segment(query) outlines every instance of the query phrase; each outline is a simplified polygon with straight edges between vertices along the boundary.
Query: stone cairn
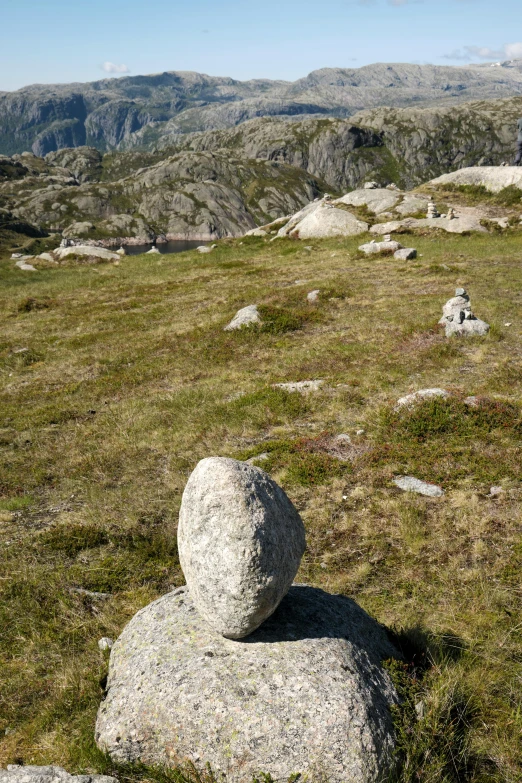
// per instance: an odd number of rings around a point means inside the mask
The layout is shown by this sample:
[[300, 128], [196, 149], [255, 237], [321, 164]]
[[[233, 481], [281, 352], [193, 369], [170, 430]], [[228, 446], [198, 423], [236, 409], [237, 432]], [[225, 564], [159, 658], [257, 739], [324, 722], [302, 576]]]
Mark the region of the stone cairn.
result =
[[430, 201], [428, 204], [427, 215], [427, 219], [431, 219], [438, 218], [440, 217], [439, 211], [438, 213], [436, 206], [434, 202]]
[[389, 707], [399, 700], [382, 660], [399, 656], [381, 627], [351, 600], [302, 585], [292, 585], [305, 549], [305, 529], [299, 514], [282, 489], [262, 469], [232, 459], [216, 457], [201, 460], [190, 477], [182, 497], [178, 530], [179, 554], [187, 585], [170, 592], [137, 613], [112, 646], [106, 696], [98, 712], [95, 742], [116, 761], [168, 766], [209, 763], [214, 773], [232, 783], [248, 783], [263, 772], [283, 781], [300, 772], [308, 780], [328, 779], [332, 783], [374, 783], [390, 773], [395, 736]]
[[464, 288], [457, 288], [454, 297], [447, 301], [443, 308], [443, 315], [438, 324], [445, 326], [445, 333], [447, 337], [454, 335], [486, 335], [490, 327], [486, 322], [476, 318], [471, 309], [470, 298]]

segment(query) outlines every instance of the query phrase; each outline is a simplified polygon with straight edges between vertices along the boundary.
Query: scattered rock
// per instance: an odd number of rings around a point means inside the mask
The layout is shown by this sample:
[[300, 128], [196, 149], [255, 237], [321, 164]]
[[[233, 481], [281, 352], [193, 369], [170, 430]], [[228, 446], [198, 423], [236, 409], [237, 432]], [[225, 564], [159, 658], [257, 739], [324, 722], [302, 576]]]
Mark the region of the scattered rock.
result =
[[256, 228], [247, 232], [244, 236], [265, 237], [267, 236], [269, 232], [262, 228]]
[[214, 634], [194, 606], [191, 593], [184, 589], [165, 595], [137, 613], [116, 642], [111, 653], [106, 699], [101, 703], [96, 724], [96, 743], [117, 762], [134, 762], [173, 767], [183, 758], [201, 767], [208, 762], [219, 778], [224, 774], [230, 783], [248, 783], [262, 771], [275, 780], [287, 780], [299, 773], [309, 780], [327, 780], [331, 783], [373, 783], [386, 777], [392, 763], [394, 735], [390, 706], [398, 701], [391, 679], [380, 663], [386, 659], [400, 657], [382, 628], [352, 600], [307, 586], [293, 586], [274, 614], [245, 641], [233, 641]]
[[403, 225], [403, 221], [386, 221], [388, 222], [375, 224], [370, 228], [370, 233], [375, 234], [382, 235], [391, 234], [396, 231], [400, 229]]
[[417, 256], [417, 250], [413, 248], [401, 248], [394, 253], [394, 256], [397, 260], [406, 261], [415, 259]]
[[500, 486], [492, 486], [489, 493], [489, 497], [499, 497], [504, 491], [502, 487]]
[[374, 240], [371, 242], [360, 246], [358, 249], [368, 255], [384, 253], [392, 254], [401, 249], [402, 249], [402, 245], [398, 242], [394, 241], [389, 241], [377, 242]]
[[454, 297], [447, 301], [443, 308], [443, 315], [438, 324], [444, 325], [446, 337], [454, 335], [486, 335], [490, 328], [489, 324], [479, 319], [472, 313], [469, 295], [463, 288], [458, 288]]
[[317, 302], [319, 298], [320, 291], [321, 290], [317, 289], [312, 291], [307, 294], [307, 301], [311, 303], [313, 303]]
[[273, 388], [280, 388], [290, 392], [297, 392], [305, 394], [311, 392], [319, 390], [324, 383], [324, 380], [317, 379], [319, 380], [314, 380], [295, 382], [277, 383], [273, 384]]
[[472, 407], [478, 407], [479, 403], [479, 398], [476, 396], [469, 396], [464, 399], [464, 404], [465, 404]]
[[57, 264], [58, 263], [52, 254], [45, 251], [37, 256], [37, 259], [45, 261], [49, 263]]
[[70, 590], [72, 592], [90, 598], [94, 600], [105, 600], [110, 598], [113, 596], [109, 593], [92, 591], [82, 588], [71, 587]]
[[218, 245], [214, 244], [212, 245], [205, 245], [199, 246], [196, 248], [197, 252], [201, 253], [202, 254], [207, 254], [212, 252], [215, 247]]
[[53, 251], [53, 257], [58, 260], [63, 260], [70, 256], [80, 256], [97, 260], [102, 260], [112, 261], [119, 260], [118, 254], [105, 248], [88, 245], [76, 245], [78, 246], [60, 247]]
[[160, 250], [156, 247], [155, 246], [150, 249], [150, 250], [145, 253], [147, 254], [160, 254]]
[[0, 768], [0, 783], [118, 783], [116, 778], [97, 774], [71, 775], [64, 768], [57, 766], [8, 765], [6, 770]]
[[35, 267], [31, 264], [30, 264], [23, 258], [19, 259], [21, 260], [16, 261], [15, 266], [24, 271], [37, 271]]
[[269, 453], [265, 452], [262, 453], [254, 456], [246, 460], [246, 463], [251, 465], [255, 465], [256, 462], [262, 462], [266, 461], [269, 457]]
[[420, 480], [411, 476], [399, 476], [394, 479], [393, 482], [396, 486], [405, 491], [412, 492], [426, 496], [433, 497], [439, 497], [445, 494], [441, 487]]
[[433, 388], [422, 389], [404, 396], [397, 400], [396, 407], [401, 407], [406, 406], [410, 407], [426, 399], [436, 397], [440, 397], [444, 398], [449, 396], [449, 392], [444, 389], [435, 387]]
[[298, 513], [284, 491], [261, 469], [233, 459], [213, 457], [200, 461], [190, 477], [184, 490], [179, 517], [178, 542], [180, 562], [192, 597], [199, 612], [215, 631], [228, 639], [239, 639], [251, 633], [273, 613], [289, 589], [296, 574], [305, 548], [305, 528]]
[[262, 323], [257, 305], [248, 305], [238, 311], [230, 323], [224, 327], [224, 331], [229, 331], [238, 330], [249, 325]]
[[112, 638], [106, 637], [102, 637], [102, 638], [98, 640], [98, 646], [101, 651], [105, 651], [110, 650], [113, 646], [114, 642]]
[[116, 252], [117, 254], [121, 256], [125, 256], [126, 255], [126, 251], [124, 247], [122, 245]]
[[378, 183], [374, 181], [368, 181], [364, 183], [363, 188], [371, 190], [372, 189], [379, 189], [379, 187], [380, 187]]

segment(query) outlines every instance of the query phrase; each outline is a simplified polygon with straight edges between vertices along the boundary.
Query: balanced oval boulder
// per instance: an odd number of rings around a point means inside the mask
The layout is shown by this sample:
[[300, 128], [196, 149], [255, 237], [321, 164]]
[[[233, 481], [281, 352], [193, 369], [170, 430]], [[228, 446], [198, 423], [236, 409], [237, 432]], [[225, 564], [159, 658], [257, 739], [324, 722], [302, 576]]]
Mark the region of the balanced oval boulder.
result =
[[215, 631], [228, 638], [237, 639], [248, 635], [273, 613], [292, 584], [305, 549], [305, 530], [300, 516], [282, 489], [263, 470], [230, 458], [212, 457], [201, 461], [190, 476], [184, 491], [179, 517], [178, 538], [180, 562], [194, 602], [201, 615]]
[[112, 647], [105, 700], [101, 703], [96, 724], [96, 743], [116, 761], [171, 767], [188, 762], [203, 770], [208, 762], [218, 780], [223, 775], [229, 783], [250, 783], [254, 779], [289, 780], [300, 774], [308, 781], [371, 783], [384, 779], [392, 766], [394, 739], [391, 706], [399, 701], [390, 678], [381, 661], [399, 656], [383, 628], [350, 599], [305, 586], [293, 586], [272, 616], [246, 640], [229, 640], [212, 632], [193, 604], [191, 592], [181, 588], [159, 599], [137, 613]]

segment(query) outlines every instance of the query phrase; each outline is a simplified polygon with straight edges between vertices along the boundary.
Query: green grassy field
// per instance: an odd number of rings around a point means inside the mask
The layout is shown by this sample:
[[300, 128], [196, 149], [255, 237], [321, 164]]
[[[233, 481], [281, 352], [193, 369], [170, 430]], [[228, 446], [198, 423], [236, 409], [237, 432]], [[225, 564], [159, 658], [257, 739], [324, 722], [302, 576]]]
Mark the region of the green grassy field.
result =
[[[522, 781], [522, 522], [521, 515], [522, 399], [522, 235], [515, 231], [500, 235], [403, 237], [422, 254], [416, 262], [358, 257], [360, 238], [311, 242], [308, 250], [298, 241], [222, 240], [212, 254], [126, 257], [119, 265], [72, 266], [29, 273], [18, 271], [10, 260], [0, 261], [0, 449], [0, 767], [8, 763], [58, 763], [72, 770], [116, 771], [122, 780], [160, 779], [160, 771], [116, 768], [94, 748], [93, 727], [108, 661], [96, 643], [101, 636], [116, 637], [135, 611], [183, 580], [176, 549], [177, 513], [186, 479], [201, 457], [221, 454], [242, 459], [268, 453], [262, 465], [287, 491], [306, 522], [308, 545], [298, 580], [350, 596], [398, 635], [410, 664], [393, 667], [405, 700], [396, 717], [402, 767], [395, 780], [432, 782]], [[446, 340], [437, 325], [442, 306], [458, 285], [468, 288], [474, 312], [493, 326], [487, 338]], [[263, 306], [265, 327], [230, 334], [222, 329], [238, 309], [253, 302]], [[409, 391], [439, 385], [453, 392], [451, 399], [429, 401], [409, 411], [394, 411], [396, 399]], [[447, 494], [435, 500], [399, 491], [391, 481], [400, 473], [440, 484]], [[305, 396], [272, 388], [275, 382], [323, 379], [322, 388]], [[347, 432], [353, 443], [340, 456], [332, 445], [333, 436]], [[306, 292], [318, 288], [322, 293], [316, 306], [307, 304]], [[463, 403], [468, 394], [481, 398], [476, 409]], [[488, 496], [492, 484], [504, 489], [497, 498]]]

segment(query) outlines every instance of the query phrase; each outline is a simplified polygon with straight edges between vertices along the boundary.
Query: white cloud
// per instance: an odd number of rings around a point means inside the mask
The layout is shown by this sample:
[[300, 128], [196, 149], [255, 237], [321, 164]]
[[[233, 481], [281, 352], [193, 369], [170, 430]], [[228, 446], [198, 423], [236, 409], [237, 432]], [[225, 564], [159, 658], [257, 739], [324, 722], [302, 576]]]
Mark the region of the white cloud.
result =
[[115, 73], [120, 74], [129, 73], [130, 71], [127, 65], [123, 64], [116, 64], [109, 61], [105, 61], [101, 66], [102, 70], [108, 73]]
[[444, 59], [469, 61], [476, 60], [502, 60], [522, 59], [522, 42], [504, 44], [501, 49], [495, 49], [473, 45], [465, 46], [460, 50], [456, 50], [444, 55]]

